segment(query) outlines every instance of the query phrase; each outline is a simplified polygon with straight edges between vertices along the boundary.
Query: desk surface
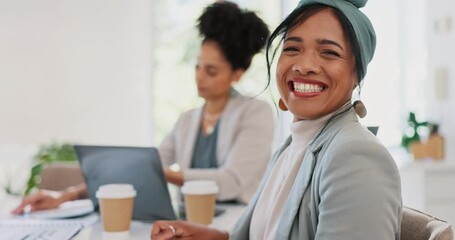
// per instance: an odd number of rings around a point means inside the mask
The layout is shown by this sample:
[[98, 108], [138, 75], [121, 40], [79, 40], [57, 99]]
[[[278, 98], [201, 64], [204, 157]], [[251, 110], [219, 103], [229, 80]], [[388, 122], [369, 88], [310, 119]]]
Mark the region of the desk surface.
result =
[[[220, 204], [219, 207], [227, 210], [223, 214], [215, 218], [213, 223], [209, 226], [222, 230], [225, 230], [231, 232], [244, 210], [246, 206], [244, 205]], [[149, 223], [145, 223], [137, 221], [132, 221], [130, 228], [130, 235], [129, 239], [150, 239], [151, 227], [153, 226]], [[94, 225], [89, 227], [84, 228], [79, 234], [72, 239], [76, 240], [98, 240], [103, 239], [103, 234], [102, 225], [100, 221]]]

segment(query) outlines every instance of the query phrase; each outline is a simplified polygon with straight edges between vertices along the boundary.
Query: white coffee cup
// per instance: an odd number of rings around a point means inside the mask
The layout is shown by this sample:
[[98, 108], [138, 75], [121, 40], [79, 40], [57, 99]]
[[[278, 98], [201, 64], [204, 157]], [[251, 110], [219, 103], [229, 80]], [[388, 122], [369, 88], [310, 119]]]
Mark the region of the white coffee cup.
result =
[[136, 192], [132, 184], [108, 184], [100, 186], [96, 193], [99, 203], [101, 216], [103, 225], [103, 229], [106, 234], [112, 234], [120, 236], [128, 236], [134, 205], [134, 199], [136, 195]]
[[212, 223], [215, 211], [216, 196], [220, 190], [217, 185], [214, 181], [204, 180], [199, 180], [195, 181], [189, 181], [185, 182], [181, 190], [184, 197], [187, 221], [208, 225]]

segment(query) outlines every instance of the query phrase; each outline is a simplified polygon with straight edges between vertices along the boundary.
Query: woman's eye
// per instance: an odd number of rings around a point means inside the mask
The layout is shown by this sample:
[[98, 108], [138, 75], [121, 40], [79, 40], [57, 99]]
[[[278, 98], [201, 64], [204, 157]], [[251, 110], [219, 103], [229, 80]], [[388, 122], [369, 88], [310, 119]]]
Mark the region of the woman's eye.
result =
[[210, 77], [215, 77], [217, 75], [217, 71], [215, 70], [207, 70], [207, 75], [212, 76]]
[[294, 47], [285, 47], [283, 50], [283, 52], [295, 52], [299, 50], [298, 48]]
[[323, 53], [321, 54], [333, 56], [340, 57], [340, 54], [338, 52], [331, 50], [325, 50], [321, 52]]

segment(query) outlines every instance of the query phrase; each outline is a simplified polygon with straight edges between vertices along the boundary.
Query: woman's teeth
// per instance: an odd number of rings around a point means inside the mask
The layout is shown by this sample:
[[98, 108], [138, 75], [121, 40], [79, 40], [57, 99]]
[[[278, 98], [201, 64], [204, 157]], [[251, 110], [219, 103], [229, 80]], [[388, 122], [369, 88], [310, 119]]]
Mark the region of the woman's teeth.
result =
[[311, 92], [320, 92], [324, 89], [323, 88], [321, 85], [311, 84], [297, 82], [293, 82], [293, 87], [296, 92], [300, 92], [304, 93]]

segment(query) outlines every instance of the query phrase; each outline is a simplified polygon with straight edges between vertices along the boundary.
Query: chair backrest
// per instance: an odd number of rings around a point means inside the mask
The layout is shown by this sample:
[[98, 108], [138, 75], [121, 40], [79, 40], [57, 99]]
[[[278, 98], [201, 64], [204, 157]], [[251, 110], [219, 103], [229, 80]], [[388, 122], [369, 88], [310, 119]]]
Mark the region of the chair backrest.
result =
[[451, 225], [445, 221], [434, 217], [422, 212], [404, 206], [401, 227], [401, 240], [453, 240], [453, 233]]
[[84, 183], [84, 180], [79, 164], [67, 163], [51, 163], [53, 164], [46, 165], [43, 169], [40, 175], [41, 179], [39, 186], [40, 189], [44, 189], [58, 191], [63, 190], [71, 186], [75, 186], [81, 183]]

